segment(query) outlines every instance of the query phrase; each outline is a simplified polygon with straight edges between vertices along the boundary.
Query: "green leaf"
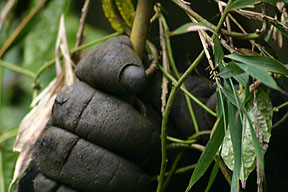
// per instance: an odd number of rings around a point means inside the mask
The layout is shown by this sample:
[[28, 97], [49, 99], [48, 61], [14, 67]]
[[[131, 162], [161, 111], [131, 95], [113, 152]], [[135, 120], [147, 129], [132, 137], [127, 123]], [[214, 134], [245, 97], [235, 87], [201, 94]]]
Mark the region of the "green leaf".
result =
[[132, 27], [133, 22], [135, 14], [135, 9], [132, 2], [130, 1], [132, 0], [115, 0], [116, 6], [117, 4], [117, 9], [118, 9], [121, 15], [121, 16], [125, 22], [129, 27]]
[[[239, 111], [237, 113], [237, 108], [231, 104], [228, 104], [229, 123], [229, 127], [231, 138], [233, 150], [234, 165], [233, 172], [231, 187], [231, 192], [237, 192], [239, 187], [239, 180], [241, 165], [241, 149], [242, 141], [241, 143], [242, 133], [242, 123], [240, 118]], [[224, 139], [223, 146], [224, 146], [226, 135]]]
[[122, 25], [120, 22], [121, 18], [126, 23], [128, 27], [131, 27], [133, 23], [135, 11], [133, 4], [131, 1], [132, 0], [115, 0], [115, 2], [112, 0], [102, 0], [102, 6], [104, 13], [106, 17], [109, 21], [113, 29], [119, 32], [123, 32], [123, 30], [124, 30]]
[[243, 86], [244, 86], [248, 85], [246, 84], [249, 83], [249, 75], [246, 73], [241, 73], [243, 74], [238, 74], [233, 77], [235, 80]]
[[234, 63], [236, 62], [229, 62], [228, 65], [227, 64], [219, 74], [222, 78], [230, 78], [236, 76], [234, 75], [238, 75], [245, 72]]
[[25, 39], [24, 44], [24, 65], [28, 66], [32, 64], [35, 66], [39, 66], [35, 68], [37, 69], [41, 65], [42, 65], [45, 60], [54, 57], [55, 43], [60, 19], [60, 15], [62, 14], [69, 4], [70, 0], [52, 0], [39, 16], [38, 21], [34, 26]]
[[[220, 156], [220, 154], [217, 158], [217, 159], [213, 167], [209, 180], [207, 187], [206, 186], [205, 192], [209, 192], [209, 191], [212, 186], [212, 185], [214, 182], [218, 172], [219, 168], [220, 158], [221, 160]], [[221, 149], [220, 152], [221, 154]]]
[[282, 26], [281, 25], [274, 22], [269, 22], [274, 26], [287, 38], [288, 38], [288, 31]]
[[0, 145], [6, 141], [7, 140], [17, 135], [18, 131], [18, 127], [15, 128], [7, 130], [9, 131], [4, 131], [0, 136]]
[[236, 107], [237, 107], [239, 102], [237, 102], [234, 95], [233, 90], [225, 87], [224, 86], [221, 90], [222, 92], [230, 103], [231, 103]]
[[189, 191], [192, 187], [202, 176], [206, 171], [210, 165], [220, 146], [223, 140], [224, 136], [224, 124], [223, 117], [224, 116], [220, 117], [219, 121], [214, 133], [211, 138], [208, 142], [206, 146], [204, 151], [200, 157], [194, 170], [190, 180], [189, 185], [186, 190], [187, 191]]
[[233, 53], [233, 54], [228, 55], [225, 57], [233, 60], [236, 61], [249, 65], [253, 67], [257, 67], [262, 69], [266, 71], [267, 72], [272, 72], [285, 75], [288, 75], [288, 67], [285, 66], [285, 65], [278, 61], [272, 58], [266, 57], [268, 56], [258, 55], [242, 55]]
[[175, 30], [170, 33], [169, 32], [169, 36], [179, 35], [184, 34], [190, 32], [201, 30], [207, 30], [213, 32], [213, 31], [209, 26], [204, 23], [194, 23], [190, 22], [192, 23], [187, 23], [181, 26]]
[[266, 85], [270, 87], [275, 89], [279, 89], [274, 79], [262, 68], [258, 67], [254, 67], [251, 65], [249, 65], [241, 63], [235, 62], [241, 69], [253, 77], [259, 80]]
[[104, 13], [106, 17], [110, 23], [112, 28], [116, 31], [120, 32], [124, 32], [122, 31], [124, 30], [122, 26], [119, 22], [117, 17], [114, 12], [115, 7], [113, 7], [113, 3], [111, 1], [113, 0], [102, 0], [102, 6]]
[[[282, 0], [260, 0], [262, 1], [258, 0], [235, 0], [227, 9], [229, 10], [241, 8], [251, 5], [253, 5], [260, 2], [264, 2], [273, 3], [282, 2], [284, 1]], [[288, 1], [286, 0], [283, 2], [286, 2], [287, 4]]]
[[[259, 135], [261, 147], [262, 152], [266, 152], [271, 134], [272, 120], [273, 111], [272, 108], [273, 107], [269, 97], [261, 88], [256, 90], [256, 103], [258, 103], [255, 107], [252, 98], [246, 105], [247, 114], [251, 120], [251, 123], [255, 125], [257, 121], [257, 126], [259, 131]], [[254, 146], [254, 140], [252, 130], [255, 129], [251, 125], [246, 115], [243, 119], [243, 123], [242, 152], [241, 165], [240, 179], [242, 182], [247, 180], [250, 173], [255, 169], [256, 165], [256, 160], [257, 152]], [[234, 152], [232, 149], [232, 140], [228, 133], [225, 136], [221, 155], [225, 163], [229, 169], [233, 170], [235, 165], [234, 158]], [[255, 114], [255, 110], [257, 113], [257, 117]], [[258, 141], [256, 137], [257, 143]], [[256, 107], [257, 106], [257, 111]]]
[[216, 64], [217, 65], [220, 67], [222, 66], [222, 61], [224, 58], [224, 52], [223, 52], [219, 38], [216, 35], [214, 39], [213, 38], [214, 46], [214, 57], [215, 55], [214, 61]]

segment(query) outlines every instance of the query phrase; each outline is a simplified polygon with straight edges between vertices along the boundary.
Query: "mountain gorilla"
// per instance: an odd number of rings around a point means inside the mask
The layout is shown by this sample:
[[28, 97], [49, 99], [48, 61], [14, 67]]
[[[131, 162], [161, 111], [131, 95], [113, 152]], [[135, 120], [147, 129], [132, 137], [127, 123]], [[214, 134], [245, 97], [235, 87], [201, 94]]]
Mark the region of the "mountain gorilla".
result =
[[[43, 134], [35, 146], [36, 150], [32, 163], [20, 180], [17, 190], [19, 192], [50, 192], [79, 191], [90, 192], [95, 191], [99, 192], [124, 191], [155, 191], [157, 183], [155, 177], [159, 172], [161, 156], [160, 151], [161, 101], [161, 73], [155, 72], [149, 79], [145, 74], [145, 68], [141, 61], [132, 49], [128, 36], [118, 36], [105, 41], [81, 60], [77, 65], [76, 74], [80, 81], [60, 92], [55, 99], [50, 120], [47, 124]], [[272, 132], [271, 143], [265, 156], [266, 166], [267, 191], [281, 191], [288, 180], [287, 175], [288, 167], [286, 163], [288, 144], [286, 140], [288, 133], [285, 122]], [[168, 134], [179, 138], [186, 139], [194, 133], [194, 127], [187, 108], [186, 102], [183, 93], [178, 92], [169, 117]], [[210, 81], [193, 73], [185, 82], [187, 89], [195, 96], [213, 110], [216, 109], [215, 89]], [[192, 101], [193, 107], [200, 130], [211, 130], [215, 120], [204, 110]], [[165, 191], [185, 191], [192, 172], [189, 172], [175, 176]], [[179, 166], [191, 165], [196, 162], [199, 157], [200, 153], [194, 150], [190, 150], [185, 152]], [[211, 191], [229, 191], [229, 186], [220, 171]], [[194, 186], [193, 191], [204, 191], [209, 179], [209, 172]], [[255, 172], [247, 181], [247, 191], [256, 191]], [[284, 95], [280, 96], [273, 92], [271, 96], [274, 106], [278, 106], [276, 102], [285, 101]], [[168, 167], [173, 162], [178, 152], [177, 150], [168, 150]], [[180, 69], [187, 67], [183, 58], [183, 50], [176, 50], [176, 55], [181, 55], [178, 64]], [[280, 119], [281, 114], [273, 118], [274, 122]], [[208, 140], [201, 138], [203, 143]], [[281, 112], [285, 113], [286, 107]], [[288, 90], [287, 86], [282, 88]], [[286, 83], [281, 83], [284, 87]]]
[[[155, 176], [159, 171], [160, 133], [161, 119], [160, 107], [161, 76], [156, 72], [150, 80], [146, 76], [142, 62], [134, 52], [128, 36], [119, 36], [107, 40], [81, 60], [77, 66], [76, 73], [80, 81], [58, 93], [53, 106], [51, 118], [36, 146], [35, 163], [33, 169], [40, 171], [32, 177], [31, 190], [42, 191], [153, 191], [154, 184], [150, 176]], [[185, 100], [182, 94], [179, 94], [175, 101], [176, 105], [172, 110], [169, 125], [169, 133], [185, 138], [194, 132], [192, 122], [189, 118]], [[212, 96], [215, 90], [206, 80], [192, 75], [188, 80], [186, 85], [189, 91], [200, 99], [203, 103], [216, 99]], [[201, 130], [209, 130], [213, 125], [213, 121], [203, 109], [195, 104], [193, 105], [197, 118]], [[141, 113], [127, 101], [127, 94], [137, 94], [145, 104], [145, 115]], [[29, 185], [25, 181], [31, 179], [27, 176], [20, 181], [19, 191], [23, 191], [22, 186]]]

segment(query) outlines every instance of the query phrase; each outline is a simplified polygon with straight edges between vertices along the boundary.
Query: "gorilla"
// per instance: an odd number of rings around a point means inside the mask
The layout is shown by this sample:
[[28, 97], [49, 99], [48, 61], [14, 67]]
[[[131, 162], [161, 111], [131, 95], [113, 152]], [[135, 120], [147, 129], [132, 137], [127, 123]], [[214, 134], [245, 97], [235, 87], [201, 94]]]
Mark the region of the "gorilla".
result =
[[[88, 192], [95, 191], [100, 192], [123, 191], [127, 192], [138, 191], [155, 191], [157, 183], [155, 176], [159, 174], [160, 160], [161, 94], [161, 73], [155, 72], [151, 77], [146, 77], [145, 68], [142, 62], [132, 49], [131, 42], [127, 36], [118, 36], [105, 41], [98, 47], [81, 59], [77, 66], [75, 72], [80, 81], [61, 91], [57, 96], [54, 103], [50, 120], [35, 147], [34, 159], [25, 173], [20, 179], [17, 190], [19, 192], [69, 192], [79, 191]], [[288, 169], [287, 162], [288, 147], [285, 141], [288, 132], [284, 130], [287, 121], [272, 131], [272, 135], [268, 150], [265, 156], [267, 191], [283, 191], [288, 180], [286, 173]], [[168, 135], [179, 138], [186, 139], [195, 132], [187, 107], [183, 93], [179, 92], [174, 101], [168, 123]], [[194, 74], [186, 80], [185, 85], [191, 93], [214, 111], [216, 107], [215, 89], [210, 81]], [[215, 121], [208, 113], [196, 104], [192, 102], [193, 107], [200, 130], [211, 130]], [[175, 176], [165, 191], [184, 191], [190, 179], [191, 171]], [[180, 166], [192, 165], [199, 157], [200, 153], [192, 150], [187, 150], [181, 160]], [[231, 188], [219, 171], [211, 191], [227, 191]], [[209, 170], [192, 190], [199, 191], [204, 191], [209, 179]], [[288, 99], [272, 91], [271, 97], [274, 107]], [[246, 191], [256, 191], [255, 171], [248, 179]], [[179, 151], [175, 150], [168, 150], [168, 168], [175, 158]], [[284, 90], [288, 90], [286, 79], [279, 84]], [[205, 144], [207, 138], [201, 137], [199, 142]], [[281, 115], [276, 115], [273, 120], [275, 122], [279, 120]], [[280, 110], [282, 115], [287, 111], [287, 107]]]
[[[53, 192], [68, 191], [102, 192], [115, 191], [154, 191], [157, 183], [152, 177], [159, 174], [160, 156], [161, 98], [161, 73], [155, 72], [150, 78], [146, 77], [142, 62], [133, 50], [128, 36], [118, 36], [105, 41], [98, 47], [81, 59], [77, 66], [75, 72], [80, 81], [61, 91], [57, 96], [54, 103], [50, 120], [35, 147], [34, 159], [24, 175], [20, 179], [17, 191]], [[169, 135], [185, 139], [195, 133], [183, 93], [177, 95], [171, 113], [168, 126]], [[215, 109], [215, 90], [207, 80], [196, 76], [190, 76], [186, 82], [187, 89], [204, 103], [211, 103], [207, 106]], [[193, 102], [193, 108], [196, 113], [200, 131], [212, 129], [215, 119]], [[169, 191], [183, 191], [189, 180], [188, 173], [183, 181], [179, 180], [169, 188]], [[183, 160], [188, 163], [197, 157], [189, 153]], [[144, 107], [139, 105], [134, 101], [138, 98], [144, 103]], [[168, 156], [175, 157], [176, 151]], [[143, 113], [140, 107], [145, 108]], [[223, 191], [222, 186], [218, 191]]]

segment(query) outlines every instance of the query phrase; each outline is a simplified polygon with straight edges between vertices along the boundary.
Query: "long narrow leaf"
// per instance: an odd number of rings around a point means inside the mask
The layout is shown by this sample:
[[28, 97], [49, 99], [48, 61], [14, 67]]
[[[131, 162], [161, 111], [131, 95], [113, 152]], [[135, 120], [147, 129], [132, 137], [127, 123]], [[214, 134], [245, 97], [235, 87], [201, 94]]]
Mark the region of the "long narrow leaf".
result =
[[286, 75], [288, 75], [288, 67], [285, 66], [285, 65], [278, 61], [272, 58], [266, 57], [268, 56], [258, 55], [242, 55], [234, 53], [229, 55], [228, 55], [225, 57], [244, 64], [259, 68], [267, 72], [272, 72], [281, 74]]
[[238, 75], [245, 72], [239, 67], [234, 63], [236, 62], [229, 62], [228, 65], [225, 66], [219, 75], [223, 78], [228, 78], [236, 76], [234, 75]]
[[244, 71], [253, 77], [259, 80], [264, 84], [274, 89], [278, 90], [279, 88], [276, 83], [274, 79], [267, 73], [267, 71], [260, 67], [258, 67], [251, 65], [244, 64], [239, 62], [236, 62], [234, 63]]
[[239, 187], [239, 181], [241, 165], [241, 154], [242, 134], [242, 125], [239, 113], [237, 112], [237, 108], [231, 104], [228, 104], [229, 122], [229, 126], [231, 137], [232, 144], [233, 148], [234, 160], [234, 166], [232, 180], [231, 188], [231, 192], [237, 192]]
[[5, 192], [5, 187], [4, 176], [3, 163], [3, 159], [2, 152], [0, 149], [0, 192]]
[[246, 117], [248, 121], [250, 126], [249, 127], [251, 132], [253, 145], [255, 149], [257, 157], [259, 161], [259, 163], [262, 169], [264, 169], [264, 156], [262, 151], [258, 140], [256, 135], [255, 128], [250, 118], [246, 109], [245, 108], [241, 108], [241, 110], [244, 114]]
[[219, 169], [219, 165], [221, 157], [220, 154], [217, 158], [217, 159], [213, 167], [209, 180], [207, 187], [206, 186], [205, 192], [209, 192], [210, 188], [211, 188], [213, 183], [214, 183], [216, 177]]
[[211, 138], [208, 142], [203, 153], [202, 154], [192, 175], [190, 180], [189, 185], [186, 190], [187, 191], [189, 191], [196, 182], [201, 178], [208, 168], [213, 160], [213, 159], [217, 152], [223, 140], [224, 136], [224, 124], [223, 117], [224, 116], [220, 117], [219, 121], [214, 133]]
[[214, 56], [215, 56], [214, 60], [215, 64], [219, 66], [220, 70], [222, 68], [220, 68], [222, 65], [222, 61], [224, 58], [224, 52], [223, 52], [219, 38], [216, 35], [214, 39], [213, 38], [214, 48]]
[[287, 39], [288, 37], [288, 31], [286, 30], [285, 29], [285, 28], [278, 24], [273, 22], [270, 22], [273, 26], [277, 28]]
[[[236, 0], [226, 9], [230, 10], [238, 8], [242, 8], [250, 5], [253, 5], [262, 1], [262, 2], [268, 2], [273, 3], [282, 2], [284, 1], [282, 0], [261, 0], [261, 1], [259, 0]], [[286, 2], [287, 4], [288, 1], [286, 0], [283, 2]]]
[[239, 83], [243, 86], [245, 87], [249, 82], [249, 75], [246, 73], [242, 73], [240, 74], [234, 75], [233, 78]]
[[214, 32], [209, 26], [204, 23], [194, 23], [190, 22], [192, 23], [187, 23], [181, 26], [175, 30], [170, 33], [169, 36], [179, 35], [184, 34], [190, 32], [202, 30], [208, 30], [212, 32]]

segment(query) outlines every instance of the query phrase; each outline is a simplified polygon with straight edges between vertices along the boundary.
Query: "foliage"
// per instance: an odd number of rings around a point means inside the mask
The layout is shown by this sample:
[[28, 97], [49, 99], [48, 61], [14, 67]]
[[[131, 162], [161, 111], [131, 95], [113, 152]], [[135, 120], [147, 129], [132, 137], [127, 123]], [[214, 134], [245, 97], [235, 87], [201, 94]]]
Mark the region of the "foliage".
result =
[[[278, 33], [278, 43], [281, 48], [283, 42], [282, 38], [288, 38], [287, 12], [285, 7], [288, 2], [279, 0], [242, 0], [216, 1], [223, 10], [216, 26], [193, 10], [193, 2], [190, 7], [188, 2], [180, 0], [170, 0], [187, 14], [191, 21], [171, 31], [160, 3], [155, 4], [151, 22], [159, 21], [159, 36], [155, 42], [161, 46], [156, 48], [150, 41], [146, 42], [147, 52], [152, 61], [151, 68], [157, 66], [166, 78], [175, 85], [168, 94], [163, 92], [162, 98], [168, 98], [167, 102], [163, 102], [163, 115], [161, 131], [162, 147], [162, 162], [157, 191], [164, 191], [171, 178], [169, 174], [181, 172], [182, 168], [176, 169], [177, 163], [175, 159], [175, 169], [166, 174], [166, 159], [170, 144], [181, 143], [186, 147], [192, 147], [199, 132], [197, 123], [191, 103], [193, 101], [213, 116], [217, 117], [211, 136], [202, 153], [196, 165], [189, 166], [194, 169], [186, 190], [191, 190], [208, 169], [212, 162], [216, 160], [206, 191], [209, 190], [219, 170], [224, 174], [226, 179], [231, 185], [231, 191], [238, 191], [240, 187], [239, 179], [243, 186], [249, 175], [255, 168], [264, 169], [264, 154], [268, 147], [272, 126], [273, 107], [267, 93], [257, 86], [263, 84], [267, 89], [271, 88], [286, 95], [288, 90], [284, 90], [277, 85], [276, 77], [288, 78], [288, 67], [284, 64], [274, 55], [275, 51], [270, 47], [271, 38], [276, 38], [272, 34]], [[0, 91], [0, 155], [0, 192], [4, 192], [8, 187], [12, 177], [13, 168], [18, 154], [11, 152], [20, 121], [29, 109], [29, 102], [39, 94], [40, 86], [46, 87], [55, 75], [55, 69], [47, 69], [55, 63], [55, 48], [61, 14], [65, 15], [66, 28], [70, 53], [74, 53], [89, 46], [101, 41], [105, 33], [90, 26], [85, 26], [86, 45], [73, 47], [77, 39], [78, 18], [73, 10], [75, 1], [61, 0], [31, 0], [29, 8], [22, 10], [21, 14], [17, 14], [15, 8], [20, 4], [17, 0], [13, 8], [9, 9], [9, 1], [0, 1], [0, 10], [8, 10], [8, 15], [1, 18], [0, 27]], [[211, 78], [217, 89], [217, 109], [215, 113], [188, 91], [183, 83], [201, 62], [205, 56], [207, 60]], [[175, 138], [167, 137], [167, 123], [169, 115], [175, 96], [179, 90], [183, 91], [196, 132], [186, 141]], [[173, 47], [170, 41], [174, 36], [198, 32], [203, 48], [200, 50], [192, 50], [200, 53], [181, 77], [175, 64], [173, 53]], [[130, 0], [102, 0], [102, 6], [104, 13], [114, 30], [130, 35], [135, 13], [134, 6]], [[252, 19], [257, 20], [262, 24], [262, 28], [250, 33], [233, 18], [235, 14], [244, 16], [245, 20]], [[276, 13], [268, 15], [266, 11], [267, 7], [273, 8]], [[237, 44], [239, 40], [244, 41], [250, 48], [241, 48], [241, 43]], [[162, 66], [157, 58], [162, 54]], [[258, 174], [257, 178], [263, 181], [263, 175]], [[168, 71], [170, 66], [173, 70], [173, 74]], [[139, 41], [146, 37], [139, 35]], [[31, 18], [27, 17], [35, 10]], [[19, 73], [28, 77], [19, 76]], [[41, 9], [36, 9], [39, 4]], [[120, 34], [117, 33], [107, 37]], [[231, 177], [230, 170], [233, 172]]]

